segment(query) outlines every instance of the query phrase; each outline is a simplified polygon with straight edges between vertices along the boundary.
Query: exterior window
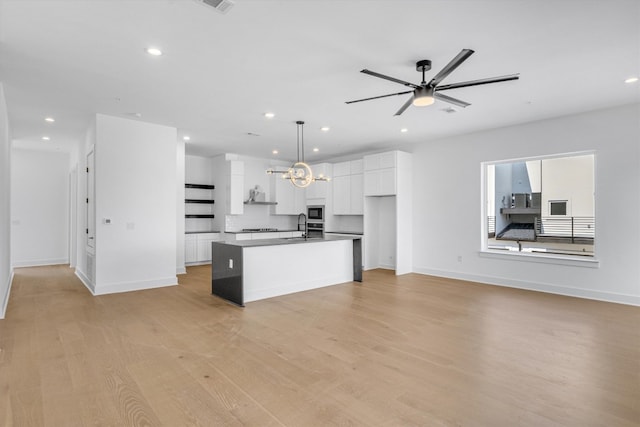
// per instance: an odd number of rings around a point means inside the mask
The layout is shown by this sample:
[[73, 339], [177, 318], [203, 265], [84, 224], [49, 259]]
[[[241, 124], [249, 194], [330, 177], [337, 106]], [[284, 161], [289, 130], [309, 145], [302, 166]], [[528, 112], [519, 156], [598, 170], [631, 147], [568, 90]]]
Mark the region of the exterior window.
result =
[[554, 254], [593, 257], [595, 238], [595, 182], [594, 173], [595, 154], [589, 153], [483, 163], [485, 177], [483, 226], [484, 234], [483, 250], [493, 251], [525, 252], [531, 254]]
[[549, 210], [550, 216], [566, 216], [567, 214], [567, 201], [549, 201]]

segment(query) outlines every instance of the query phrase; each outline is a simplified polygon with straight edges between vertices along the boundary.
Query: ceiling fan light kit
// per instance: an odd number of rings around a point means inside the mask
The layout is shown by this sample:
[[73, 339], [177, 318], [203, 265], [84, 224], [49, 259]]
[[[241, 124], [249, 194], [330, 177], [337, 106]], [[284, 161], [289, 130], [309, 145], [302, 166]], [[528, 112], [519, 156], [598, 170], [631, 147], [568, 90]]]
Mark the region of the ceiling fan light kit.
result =
[[314, 177], [311, 167], [304, 161], [304, 137], [303, 133], [304, 121], [296, 121], [297, 129], [297, 160], [288, 170], [279, 170], [272, 168], [266, 170], [266, 174], [282, 174], [282, 178], [290, 180], [293, 185], [299, 188], [307, 188], [312, 182], [321, 181], [328, 181], [331, 179], [322, 175]]
[[428, 87], [424, 88], [422, 87], [415, 90], [412, 104], [415, 106], [420, 107], [432, 105], [435, 101], [434, 96], [434, 92], [433, 88]]
[[444, 85], [439, 85], [443, 80], [475, 52], [470, 49], [462, 49], [460, 53], [454, 58], [432, 79], [427, 83], [425, 79], [425, 73], [431, 69], [431, 60], [421, 60], [416, 63], [416, 70], [422, 73], [422, 82], [418, 85], [402, 80], [365, 69], [361, 70], [362, 73], [394, 82], [414, 89], [406, 91], [391, 94], [372, 97], [346, 102], [348, 104], [393, 96], [402, 95], [412, 93], [411, 97], [394, 115], [400, 115], [411, 105], [419, 107], [432, 105], [436, 99], [453, 104], [459, 107], [465, 108], [471, 104], [461, 100], [440, 93], [440, 91], [507, 81], [519, 79], [519, 74], [514, 74], [497, 77], [474, 80]]

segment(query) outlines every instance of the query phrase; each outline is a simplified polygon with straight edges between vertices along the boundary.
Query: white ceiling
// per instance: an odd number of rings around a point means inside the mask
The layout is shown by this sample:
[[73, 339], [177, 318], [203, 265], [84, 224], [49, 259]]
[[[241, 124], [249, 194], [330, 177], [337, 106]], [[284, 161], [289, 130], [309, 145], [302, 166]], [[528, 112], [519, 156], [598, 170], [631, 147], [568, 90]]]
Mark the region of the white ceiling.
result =
[[[62, 149], [81, 140], [95, 112], [177, 127], [179, 136], [190, 135], [187, 154], [209, 155], [230, 152], [270, 158], [272, 149], [280, 149], [279, 159], [295, 159], [296, 120], [305, 120], [306, 158], [311, 162], [363, 152], [402, 147], [443, 137], [640, 101], [640, 84], [624, 84], [626, 78], [640, 75], [640, 2], [636, 0], [439, 1], [309, 0], [288, 1], [238, 0], [226, 15], [194, 0], [0, 0], [0, 81], [4, 82], [13, 138], [16, 145]], [[419, 84], [421, 77], [415, 69], [415, 61], [429, 58], [434, 64], [427, 81], [465, 47], [477, 52], [450, 75], [442, 84], [517, 73], [522, 77], [517, 81], [451, 90], [447, 94], [473, 104], [450, 115], [441, 110], [451, 105], [438, 101], [430, 107], [411, 107], [400, 117], [393, 116], [409, 95], [347, 105], [345, 101], [407, 90], [404, 86], [359, 73], [364, 68]], [[165, 55], [155, 58], [144, 52], [149, 45], [161, 48]], [[56, 123], [45, 124], [44, 116], [54, 116]], [[263, 118], [267, 110], [276, 114], [273, 120]], [[330, 132], [320, 132], [320, 126], [330, 126]], [[50, 142], [41, 141], [43, 134], [52, 137]]]

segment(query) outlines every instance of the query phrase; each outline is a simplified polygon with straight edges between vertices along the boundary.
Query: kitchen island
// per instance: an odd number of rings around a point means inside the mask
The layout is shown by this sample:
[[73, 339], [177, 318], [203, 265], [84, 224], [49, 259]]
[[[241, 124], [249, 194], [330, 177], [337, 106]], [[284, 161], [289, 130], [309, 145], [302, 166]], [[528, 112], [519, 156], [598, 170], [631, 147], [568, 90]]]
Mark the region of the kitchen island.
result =
[[356, 236], [326, 236], [322, 238], [299, 238], [218, 242], [212, 242], [212, 294], [220, 297], [240, 306], [248, 302], [353, 281], [362, 281], [361, 239]]

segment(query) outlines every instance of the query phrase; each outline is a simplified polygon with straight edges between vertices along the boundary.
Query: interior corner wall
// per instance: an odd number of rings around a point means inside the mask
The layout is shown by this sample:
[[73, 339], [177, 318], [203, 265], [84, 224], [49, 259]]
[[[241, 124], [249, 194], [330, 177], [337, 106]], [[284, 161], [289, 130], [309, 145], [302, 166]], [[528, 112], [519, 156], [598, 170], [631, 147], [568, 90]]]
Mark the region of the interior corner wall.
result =
[[94, 290], [94, 253], [92, 249], [90, 252], [87, 244], [87, 232], [88, 222], [86, 201], [88, 196], [87, 185], [87, 154], [94, 150], [96, 138], [96, 121], [95, 116], [86, 132], [84, 142], [79, 144], [76, 155], [78, 172], [76, 176], [77, 181], [76, 202], [76, 206], [77, 210], [76, 215], [76, 249], [77, 253], [76, 258], [77, 262], [75, 268], [75, 273], [90, 290], [93, 294]]
[[[640, 143], [640, 103], [443, 139], [416, 146], [413, 152], [414, 163], [422, 166], [413, 170], [413, 181], [422, 184], [414, 190], [414, 271], [427, 274], [617, 302], [640, 305], [640, 222], [637, 217], [640, 210]], [[482, 257], [480, 229], [482, 220], [481, 179], [481, 163], [494, 161], [579, 152], [595, 151], [596, 226], [595, 257], [599, 262], [599, 268], [533, 262], [521, 257]]]
[[11, 265], [10, 244], [11, 240], [10, 197], [10, 173], [11, 169], [10, 164], [11, 157], [10, 144], [10, 133], [7, 107], [4, 92], [4, 86], [0, 81], [0, 319], [4, 318], [8, 302], [13, 272]]
[[185, 175], [186, 162], [185, 155], [185, 142], [181, 140], [177, 140], [176, 163], [176, 274], [186, 274], [185, 261]]
[[16, 267], [61, 264], [69, 264], [69, 152], [28, 150], [13, 147], [11, 154], [11, 220], [12, 226], [11, 253], [12, 265]]
[[411, 154], [399, 151], [397, 154], [397, 185], [395, 225], [396, 231], [396, 252], [395, 269], [397, 275], [409, 273], [413, 271], [413, 232], [412, 228], [413, 220], [413, 191], [412, 168], [413, 161]]
[[176, 272], [177, 198], [177, 159], [177, 132], [175, 128], [98, 114], [96, 120], [95, 163], [95, 193], [96, 225], [95, 248], [95, 295], [168, 286], [177, 284]]

